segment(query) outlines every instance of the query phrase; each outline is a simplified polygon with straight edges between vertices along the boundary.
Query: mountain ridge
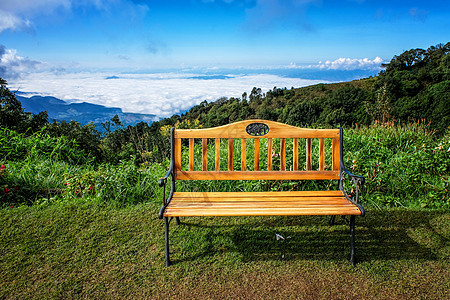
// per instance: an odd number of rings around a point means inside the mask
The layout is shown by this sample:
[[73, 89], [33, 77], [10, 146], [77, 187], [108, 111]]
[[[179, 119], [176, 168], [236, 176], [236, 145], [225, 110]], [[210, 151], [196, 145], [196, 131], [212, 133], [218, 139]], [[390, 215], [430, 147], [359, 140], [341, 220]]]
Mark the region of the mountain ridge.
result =
[[23, 108], [26, 112], [30, 112], [36, 114], [43, 111], [47, 111], [49, 120], [61, 122], [62, 121], [70, 122], [72, 119], [84, 125], [93, 122], [100, 131], [102, 127], [101, 123], [107, 122], [116, 115], [118, 116], [124, 126], [131, 125], [135, 125], [141, 122], [151, 123], [158, 120], [157, 116], [152, 114], [130, 113], [123, 112], [121, 108], [113, 107], [109, 107], [101, 105], [84, 102], [78, 103], [70, 103], [52, 96], [37, 96], [27, 97], [19, 95], [15, 96], [21, 103]]

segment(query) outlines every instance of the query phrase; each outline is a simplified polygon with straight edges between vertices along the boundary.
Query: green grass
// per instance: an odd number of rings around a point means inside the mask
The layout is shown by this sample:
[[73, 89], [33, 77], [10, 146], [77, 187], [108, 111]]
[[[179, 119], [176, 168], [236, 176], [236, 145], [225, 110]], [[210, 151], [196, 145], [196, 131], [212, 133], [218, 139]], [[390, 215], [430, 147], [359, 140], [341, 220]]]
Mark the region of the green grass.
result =
[[[352, 298], [363, 299], [396, 298], [409, 299], [413, 298], [446, 299], [450, 288], [450, 212], [446, 210], [414, 210], [398, 209], [368, 210], [366, 217], [357, 217], [357, 266], [352, 268], [347, 259], [349, 252], [349, 233], [344, 220], [339, 218], [336, 226], [328, 227], [326, 217], [248, 217], [182, 218], [182, 225], [171, 224], [171, 251], [174, 265], [168, 268], [164, 267], [163, 221], [156, 218], [159, 205], [152, 202], [120, 208], [78, 201], [44, 206], [5, 208], [0, 211], [0, 254], [1, 279], [0, 284], [0, 298], [12, 299], [79, 298], [258, 298]], [[276, 241], [275, 233], [292, 237], [286, 242]]]
[[[449, 195], [450, 143], [449, 132], [442, 136], [437, 136], [422, 125], [413, 124], [409, 126], [375, 126], [346, 130], [344, 134], [344, 158], [348, 168], [367, 179], [361, 195], [362, 204], [367, 210], [367, 217], [357, 218], [357, 268], [351, 267], [347, 259], [349, 255], [349, 232], [344, 220], [339, 219], [336, 226], [328, 227], [326, 217], [253, 217], [183, 218], [181, 227], [171, 223], [171, 249], [174, 266], [164, 268], [163, 222], [157, 218], [163, 192], [157, 186], [157, 179], [165, 174], [169, 162], [138, 167], [133, 159], [115, 164], [94, 164], [75, 143], [64, 138], [50, 138], [39, 133], [28, 138], [10, 131], [0, 131], [0, 200], [0, 299], [85, 298], [305, 298], [355, 298], [359, 299], [400, 298], [445, 299], [450, 289], [450, 204]], [[201, 190], [218, 191], [329, 188], [329, 182], [219, 181], [215, 182], [179, 182], [176, 190]], [[240, 165], [239, 141], [235, 141], [235, 168]], [[262, 141], [260, 158], [262, 168], [267, 154]], [[275, 233], [292, 237], [285, 242], [275, 240]], [[249, 141], [248, 163], [251, 170], [252, 147]], [[201, 149], [196, 147], [196, 162], [200, 161]], [[214, 157], [208, 156], [210, 168], [214, 166]], [[222, 166], [226, 169], [226, 155], [224, 151]]]

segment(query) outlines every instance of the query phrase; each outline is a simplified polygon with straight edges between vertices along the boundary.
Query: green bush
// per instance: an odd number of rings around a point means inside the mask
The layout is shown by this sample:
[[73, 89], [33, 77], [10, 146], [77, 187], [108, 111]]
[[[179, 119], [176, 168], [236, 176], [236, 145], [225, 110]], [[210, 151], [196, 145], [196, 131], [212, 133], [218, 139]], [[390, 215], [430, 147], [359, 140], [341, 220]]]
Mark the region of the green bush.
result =
[[138, 167], [132, 159], [127, 161], [123, 161], [116, 165], [107, 164], [103, 164], [95, 168], [85, 169], [75, 173], [67, 173], [65, 176], [65, 190], [62, 196], [66, 199], [82, 198], [122, 205], [125, 204], [133, 204], [150, 201], [155, 198], [158, 191], [156, 190], [157, 184], [157, 179], [162, 176], [163, 169], [157, 164], [147, 167]]
[[89, 162], [89, 156], [78, 145], [74, 140], [70, 140], [66, 136], [52, 137], [41, 132], [38, 132], [28, 136], [6, 128], [0, 127], [0, 156], [4, 161], [9, 160], [13, 161], [22, 160], [36, 160], [49, 159], [57, 161], [62, 161], [73, 164], [83, 164]]

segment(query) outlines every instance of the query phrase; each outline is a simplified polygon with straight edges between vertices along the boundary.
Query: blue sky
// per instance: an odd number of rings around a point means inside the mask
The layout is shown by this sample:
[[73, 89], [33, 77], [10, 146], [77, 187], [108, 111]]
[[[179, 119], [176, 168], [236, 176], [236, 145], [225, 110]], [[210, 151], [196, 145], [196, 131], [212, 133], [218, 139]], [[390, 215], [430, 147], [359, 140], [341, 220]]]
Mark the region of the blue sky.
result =
[[[88, 74], [106, 75], [187, 71], [192, 73], [205, 72], [226, 74], [259, 73], [277, 75], [281, 78], [319, 79], [336, 81], [378, 74], [381, 62], [388, 62], [392, 57], [412, 48], [423, 48], [450, 41], [450, 6], [447, 1], [397, 1], [344, 0], [340, 1], [314, 0], [161, 0], [1, 0], [0, 5], [0, 77], [7, 79], [11, 86], [26, 92], [46, 93], [35, 81], [36, 74], [52, 83], [73, 73], [82, 74], [76, 78], [88, 78]], [[96, 101], [94, 97], [74, 93], [75, 87], [68, 85], [58, 97], [83, 101]], [[264, 87], [274, 84], [290, 86], [291, 82], [271, 80], [256, 77]], [[194, 98], [212, 98], [201, 93]], [[327, 71], [334, 71], [333, 76], [325, 75]], [[167, 116], [173, 110], [162, 113]], [[247, 83], [258, 85], [258, 81]], [[217, 87], [224, 82], [217, 81]]]
[[5, 48], [16, 50], [16, 55], [44, 63], [41, 67], [97, 69], [142, 69], [192, 67], [257, 67], [310, 64], [341, 58], [361, 59], [366, 58], [373, 60], [378, 57], [388, 61], [392, 56], [412, 48], [426, 48], [434, 44], [447, 42], [450, 38], [450, 11], [448, 1], [375, 1], [353, 0], [342, 1], [308, 0], [193, 0], [177, 1], [113, 0], [109, 1], [97, 0], [2, 0], [0, 6], [0, 42]]

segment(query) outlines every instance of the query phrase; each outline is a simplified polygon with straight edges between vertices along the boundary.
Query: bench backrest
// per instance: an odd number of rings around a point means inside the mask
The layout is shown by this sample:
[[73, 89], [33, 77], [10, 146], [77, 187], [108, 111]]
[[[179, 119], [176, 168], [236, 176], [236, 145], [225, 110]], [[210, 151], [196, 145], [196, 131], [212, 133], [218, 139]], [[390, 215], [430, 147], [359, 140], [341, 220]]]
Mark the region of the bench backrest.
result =
[[[175, 129], [171, 130], [172, 146], [172, 161], [174, 165], [174, 174], [176, 180], [317, 180], [340, 179], [341, 157], [341, 129], [310, 129], [300, 128], [276, 122], [263, 120], [246, 120], [214, 128], [200, 129]], [[228, 144], [226, 157], [229, 167], [225, 170], [221, 169], [221, 149], [220, 144], [224, 139]], [[196, 140], [201, 140], [201, 159], [197, 159], [202, 165], [194, 167], [194, 144]], [[241, 140], [240, 153], [240, 168], [236, 168], [235, 157], [235, 139]], [[265, 164], [265, 169], [261, 171], [260, 145], [264, 145], [267, 151]], [[187, 145], [188, 153], [187, 166], [182, 166], [182, 144]], [[208, 165], [208, 143], [214, 150], [214, 165]], [[288, 151], [292, 153], [292, 157], [286, 158], [286, 140], [293, 141]], [[299, 154], [299, 142], [305, 143], [305, 153]], [[248, 144], [252, 146], [252, 157], [248, 160]], [[313, 162], [313, 144], [319, 149], [314, 149], [318, 162]], [[325, 164], [327, 153], [331, 152], [331, 158], [327, 158], [331, 162], [330, 166]], [[299, 167], [299, 160], [300, 154], [306, 159]], [[289, 171], [285, 168], [287, 159], [291, 159]], [[274, 155], [274, 143], [276, 139], [278, 152]], [[279, 165], [275, 168], [273, 162], [275, 157]], [[327, 144], [328, 151], [324, 151]], [[331, 138], [331, 143], [326, 140]], [[248, 165], [249, 161], [251, 165], [249, 169]]]

